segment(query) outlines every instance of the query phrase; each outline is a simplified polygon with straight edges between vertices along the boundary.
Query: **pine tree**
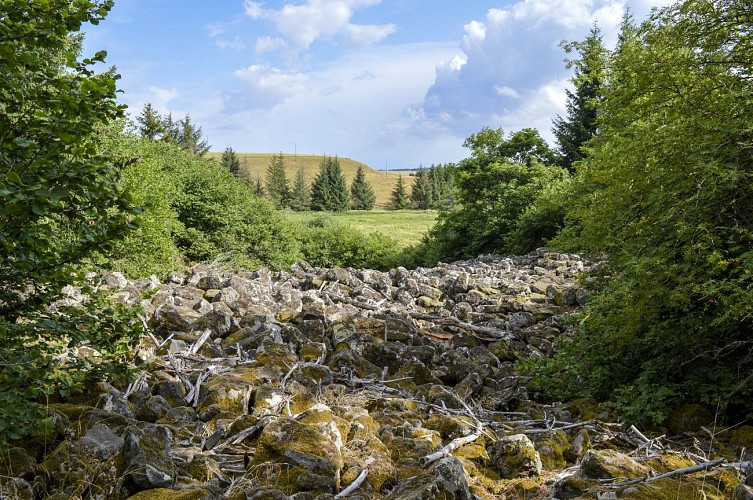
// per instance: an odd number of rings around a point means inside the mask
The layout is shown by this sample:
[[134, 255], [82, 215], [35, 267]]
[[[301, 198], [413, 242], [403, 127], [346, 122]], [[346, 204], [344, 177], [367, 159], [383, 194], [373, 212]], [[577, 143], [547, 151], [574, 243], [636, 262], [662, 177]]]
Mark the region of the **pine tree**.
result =
[[162, 117], [153, 107], [151, 103], [147, 103], [139, 114], [136, 119], [139, 125], [138, 128], [139, 134], [144, 138], [152, 141], [161, 138], [165, 131], [165, 124]]
[[264, 185], [264, 183], [260, 175], [257, 174], [257, 177], [254, 183], [254, 191], [256, 195], [260, 197], [264, 197], [266, 195], [266, 191]]
[[237, 155], [232, 147], [228, 146], [225, 150], [222, 155], [221, 164], [231, 172], [232, 174], [237, 176], [239, 174], [240, 166], [240, 162]]
[[392, 209], [396, 210], [400, 210], [409, 209], [411, 206], [411, 202], [406, 190], [402, 176], [403, 175], [399, 175], [396, 185], [391, 194], [391, 205]]
[[429, 170], [429, 175], [432, 185], [432, 208], [439, 209], [446, 209], [453, 205], [455, 198], [454, 187], [452, 181], [452, 165], [443, 165], [433, 165]]
[[276, 208], [281, 209], [289, 205], [290, 197], [290, 189], [288, 180], [286, 176], [285, 169], [284, 154], [280, 153], [272, 156], [266, 174], [266, 187], [269, 196], [275, 204]]
[[320, 170], [312, 185], [311, 202], [311, 206], [312, 210], [326, 211], [347, 211], [350, 207], [350, 197], [347, 188], [346, 182], [341, 170], [338, 158], [324, 157], [320, 165]]
[[429, 171], [421, 167], [414, 178], [411, 189], [411, 198], [414, 207], [421, 210], [425, 210], [431, 208], [432, 204], [432, 187], [431, 180], [429, 176]]
[[366, 179], [362, 166], [359, 165], [354, 179], [352, 183], [350, 191], [352, 200], [352, 210], [372, 210], [375, 205], [376, 197], [373, 189]]
[[573, 172], [573, 164], [584, 157], [582, 146], [597, 133], [597, 118], [602, 89], [605, 80], [607, 57], [607, 51], [603, 45], [602, 34], [598, 26], [594, 25], [585, 41], [565, 44], [564, 48], [569, 53], [576, 51], [580, 58], [566, 62], [568, 69], [574, 68], [575, 72], [571, 81], [575, 88], [575, 93], [567, 89], [567, 114], [565, 118], [559, 116], [553, 120], [553, 130], [560, 154], [560, 165]]
[[290, 206], [291, 209], [297, 211], [302, 211], [309, 210], [311, 205], [310, 198], [310, 192], [308, 184], [307, 184], [303, 167], [301, 167], [297, 172], [291, 195]]

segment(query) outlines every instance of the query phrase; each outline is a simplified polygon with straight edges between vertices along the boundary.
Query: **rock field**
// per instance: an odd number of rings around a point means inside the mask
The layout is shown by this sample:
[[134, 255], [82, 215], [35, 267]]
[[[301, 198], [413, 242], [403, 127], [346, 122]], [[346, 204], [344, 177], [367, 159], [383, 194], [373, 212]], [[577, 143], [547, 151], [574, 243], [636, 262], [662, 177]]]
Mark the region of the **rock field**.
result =
[[[753, 499], [751, 456], [753, 427], [743, 426], [720, 432], [701, 408], [687, 408], [680, 426], [671, 438], [624, 425], [590, 399], [548, 405], [532, 402], [514, 363], [524, 357], [550, 355], [556, 337], [569, 334], [567, 318], [589, 299], [576, 278], [593, 265], [578, 256], [539, 251], [520, 257], [487, 256], [428, 269], [379, 271], [335, 268], [322, 269], [300, 264], [285, 272], [220, 270], [204, 266], [170, 274], [163, 283], [154, 278], [129, 282], [116, 273], [104, 276], [102, 285], [114, 290], [114, 300], [145, 305], [147, 331], [137, 351], [138, 377], [128, 388], [101, 383], [92, 394], [48, 405], [56, 431], [45, 439], [12, 444], [0, 461], [0, 498], [175, 499], [449, 499], [700, 498]], [[82, 299], [70, 289], [70, 302]]]

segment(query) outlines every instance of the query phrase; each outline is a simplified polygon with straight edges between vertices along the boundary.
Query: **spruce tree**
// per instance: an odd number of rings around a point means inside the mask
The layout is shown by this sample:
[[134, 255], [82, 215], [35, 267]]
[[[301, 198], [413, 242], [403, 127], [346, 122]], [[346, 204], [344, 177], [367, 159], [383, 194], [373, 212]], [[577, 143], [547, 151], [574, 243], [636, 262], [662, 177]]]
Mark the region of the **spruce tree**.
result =
[[350, 199], [345, 179], [342, 173], [338, 158], [324, 157], [320, 165], [320, 170], [312, 185], [311, 202], [311, 206], [312, 210], [326, 211], [347, 211], [350, 207]]
[[291, 195], [290, 206], [291, 209], [297, 211], [302, 211], [309, 210], [311, 204], [309, 187], [306, 181], [305, 174], [302, 166], [297, 172]]
[[210, 147], [204, 138], [201, 126], [197, 126], [192, 123], [191, 117], [187, 114], [184, 118], [177, 123], [177, 141], [180, 146], [191, 154], [197, 156], [202, 156], [209, 151]]
[[165, 131], [165, 124], [162, 117], [153, 107], [151, 103], [147, 103], [142, 110], [142, 111], [136, 118], [137, 123], [139, 124], [138, 129], [140, 135], [144, 138], [152, 141], [161, 138]]
[[233, 174], [237, 176], [239, 174], [240, 166], [240, 162], [237, 155], [232, 147], [228, 146], [225, 150], [222, 155], [221, 164]]
[[352, 210], [372, 210], [375, 205], [376, 197], [373, 189], [366, 179], [362, 166], [359, 165], [354, 179], [352, 183], [350, 191], [352, 200]]
[[406, 190], [402, 176], [403, 175], [399, 175], [396, 185], [391, 194], [391, 205], [392, 209], [397, 210], [402, 210], [411, 208], [411, 202]]
[[276, 208], [280, 209], [288, 206], [290, 198], [290, 189], [288, 180], [286, 176], [285, 169], [284, 155], [281, 152], [272, 156], [266, 174], [266, 183], [267, 193], [274, 203]]
[[564, 48], [569, 53], [576, 51], [580, 58], [567, 62], [567, 67], [576, 70], [571, 81], [575, 88], [574, 92], [567, 90], [567, 114], [565, 118], [559, 116], [553, 120], [553, 131], [559, 149], [560, 165], [574, 173], [573, 163], [583, 159], [584, 155], [582, 149], [583, 145], [597, 133], [597, 116], [606, 72], [607, 52], [603, 44], [602, 33], [595, 24], [584, 41], [565, 44]]
[[411, 190], [411, 198], [414, 207], [421, 210], [425, 210], [432, 207], [432, 187], [431, 180], [429, 176], [429, 171], [421, 167], [414, 178]]

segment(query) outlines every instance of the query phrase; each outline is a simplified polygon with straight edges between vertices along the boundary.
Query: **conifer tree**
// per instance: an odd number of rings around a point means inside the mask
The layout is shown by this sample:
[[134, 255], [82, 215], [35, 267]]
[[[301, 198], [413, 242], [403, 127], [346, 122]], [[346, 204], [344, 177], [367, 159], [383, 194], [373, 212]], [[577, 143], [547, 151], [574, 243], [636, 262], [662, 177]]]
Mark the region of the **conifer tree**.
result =
[[431, 180], [429, 176], [429, 171], [421, 167], [414, 178], [411, 190], [411, 198], [414, 207], [421, 210], [425, 210], [432, 207], [432, 187]]
[[194, 125], [191, 120], [190, 115], [187, 114], [184, 118], [177, 123], [177, 141], [180, 146], [191, 154], [197, 156], [202, 156], [209, 151], [210, 147], [207, 142], [203, 137], [202, 127]]
[[221, 164], [231, 172], [232, 174], [237, 176], [239, 174], [240, 166], [240, 162], [237, 155], [232, 147], [228, 146], [225, 150], [222, 155]]
[[396, 210], [400, 210], [409, 209], [411, 206], [411, 202], [406, 190], [402, 175], [399, 175], [396, 185], [391, 194], [391, 205], [392, 209]]
[[162, 117], [153, 107], [151, 103], [147, 103], [137, 117], [138, 129], [140, 135], [144, 138], [152, 141], [161, 138], [165, 131], [165, 124]]
[[569, 53], [576, 51], [580, 58], [567, 62], [567, 67], [576, 69], [571, 81], [575, 88], [574, 92], [567, 90], [567, 114], [565, 118], [559, 116], [553, 120], [553, 132], [559, 148], [560, 165], [573, 172], [573, 164], [584, 157], [582, 146], [597, 133], [597, 118], [600, 99], [605, 78], [608, 53], [603, 44], [602, 33], [595, 24], [584, 41], [565, 44], [564, 48]]
[[359, 165], [354, 179], [352, 183], [350, 191], [352, 200], [352, 209], [357, 210], [372, 210], [375, 205], [376, 197], [373, 189], [366, 179], [362, 166]]
[[286, 176], [285, 169], [284, 155], [281, 152], [272, 156], [266, 174], [266, 185], [267, 193], [274, 203], [276, 208], [280, 209], [288, 206], [290, 198], [290, 189], [288, 180]]
[[296, 211], [302, 211], [309, 210], [311, 205], [310, 198], [310, 191], [305, 176], [303, 166], [298, 171], [295, 178], [291, 195], [290, 208]]
[[324, 157], [320, 165], [320, 170], [312, 185], [311, 200], [311, 206], [312, 210], [326, 211], [347, 211], [350, 207], [350, 199], [345, 179], [342, 173], [338, 158]]

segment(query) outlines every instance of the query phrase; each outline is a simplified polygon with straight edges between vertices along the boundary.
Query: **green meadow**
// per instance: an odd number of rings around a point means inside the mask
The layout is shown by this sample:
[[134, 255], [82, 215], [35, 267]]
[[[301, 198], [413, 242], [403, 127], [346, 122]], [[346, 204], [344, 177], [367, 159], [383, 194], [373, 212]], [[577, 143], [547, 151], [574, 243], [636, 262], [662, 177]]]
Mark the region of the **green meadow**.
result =
[[398, 241], [401, 247], [406, 247], [418, 242], [421, 238], [435, 223], [438, 212], [433, 210], [420, 211], [414, 210], [393, 211], [389, 210], [374, 210], [370, 211], [350, 211], [341, 213], [301, 212], [285, 211], [285, 215], [293, 222], [303, 223], [323, 217], [330, 218], [339, 223], [349, 225], [365, 233], [371, 233], [378, 232], [388, 236]]

